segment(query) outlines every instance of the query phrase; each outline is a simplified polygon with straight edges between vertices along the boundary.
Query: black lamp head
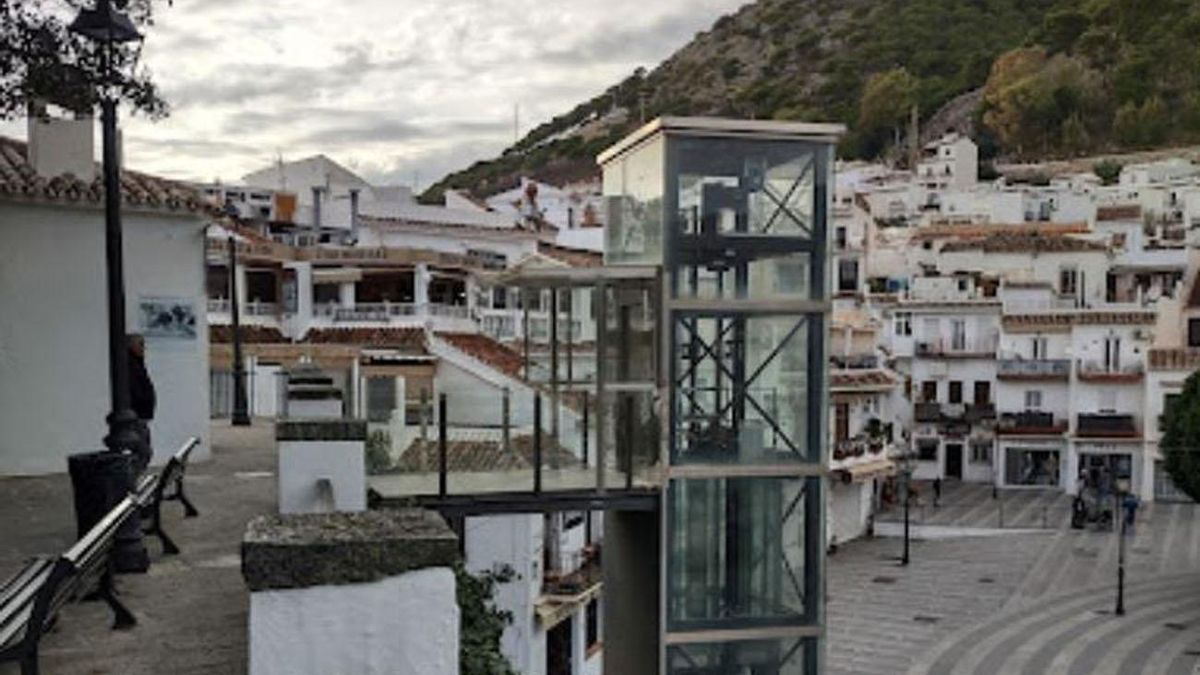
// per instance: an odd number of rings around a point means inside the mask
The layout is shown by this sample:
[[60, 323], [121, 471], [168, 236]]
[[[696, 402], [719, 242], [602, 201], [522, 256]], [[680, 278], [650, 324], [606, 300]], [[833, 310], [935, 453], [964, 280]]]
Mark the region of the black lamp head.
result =
[[97, 42], [108, 43], [127, 43], [141, 40], [142, 36], [129, 17], [109, 0], [98, 0], [96, 9], [83, 9], [69, 27], [70, 31]]

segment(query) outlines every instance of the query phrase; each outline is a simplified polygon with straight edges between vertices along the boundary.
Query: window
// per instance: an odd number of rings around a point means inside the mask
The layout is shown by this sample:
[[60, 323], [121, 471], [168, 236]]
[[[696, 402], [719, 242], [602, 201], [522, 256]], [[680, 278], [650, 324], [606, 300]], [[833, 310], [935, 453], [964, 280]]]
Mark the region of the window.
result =
[[847, 242], [847, 230], [845, 226], [838, 226], [835, 231], [835, 236], [836, 248], [840, 250], [846, 248]]
[[990, 382], [984, 381], [976, 381], [974, 384], [974, 405], [987, 405], [991, 403], [990, 396]]
[[[894, 316], [894, 332], [895, 336], [912, 337], [912, 314], [909, 312], [897, 312]], [[1197, 320], [1197, 333], [1200, 334], [1200, 324], [1200, 320]], [[1197, 339], [1200, 340], [1199, 334]]]
[[1029, 390], [1025, 392], [1025, 406], [1026, 410], [1040, 410], [1043, 402], [1043, 395], [1041, 391], [1037, 390]]
[[837, 403], [835, 406], [835, 442], [841, 442], [849, 439], [849, 404], [845, 403]]
[[980, 442], [972, 442], [970, 448], [970, 462], [977, 464], [991, 464], [992, 460], [992, 447], [990, 443]]
[[1078, 291], [1078, 270], [1073, 267], [1064, 267], [1060, 269], [1060, 277], [1059, 290], [1062, 295], [1076, 295]]
[[1059, 485], [1059, 452], [1052, 450], [1040, 450], [1017, 448], [1008, 448], [1004, 456], [1005, 464], [1005, 482], [1009, 485], [1032, 485], [1055, 486]]
[[938, 441], [935, 439], [918, 439], [917, 444], [917, 450], [918, 460], [923, 461], [937, 461], [938, 453]]
[[508, 293], [508, 289], [505, 287], [494, 287], [492, 290], [492, 308], [497, 309], [507, 309]]
[[1119, 337], [1110, 336], [1105, 339], [1105, 351], [1104, 364], [1106, 372], [1120, 372], [1120, 350], [1121, 342]]
[[586, 632], [586, 648], [588, 655], [592, 654], [600, 645], [599, 598], [593, 598], [587, 605], [585, 610]]
[[951, 321], [951, 346], [954, 351], [966, 351], [966, 325], [964, 320], [956, 319]]
[[929, 403], [937, 401], [938, 395], [938, 383], [932, 380], [923, 382], [921, 386], [921, 402]]
[[949, 403], [954, 404], [963, 403], [963, 383], [960, 381], [951, 381], [949, 384]]
[[857, 260], [840, 260], [838, 263], [838, 292], [856, 292], [858, 289], [858, 264]]
[[1036, 337], [1031, 338], [1032, 346], [1032, 358], [1035, 360], [1043, 360], [1047, 358], [1047, 339], [1044, 337]]
[[1188, 346], [1195, 347], [1200, 347], [1200, 318], [1192, 318], [1188, 320]]

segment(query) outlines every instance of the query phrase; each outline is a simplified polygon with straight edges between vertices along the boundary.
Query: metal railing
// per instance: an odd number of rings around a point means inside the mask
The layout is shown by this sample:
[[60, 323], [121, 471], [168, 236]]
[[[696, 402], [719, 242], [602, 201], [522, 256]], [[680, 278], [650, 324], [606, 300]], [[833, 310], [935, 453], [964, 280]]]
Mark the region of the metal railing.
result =
[[1137, 362], [1119, 366], [1094, 360], [1082, 360], [1077, 361], [1077, 372], [1080, 377], [1094, 377], [1117, 376], [1135, 378], [1144, 375], [1144, 365]]
[[1067, 378], [1070, 374], [1070, 361], [1066, 359], [1010, 359], [1000, 359], [997, 364], [997, 377], [1002, 378]]
[[1076, 434], [1082, 436], [1135, 436], [1139, 433], [1136, 416], [1129, 414], [1101, 413], [1082, 413], [1077, 416]]
[[998, 422], [998, 430], [1004, 433], [1025, 434], [1046, 433], [1062, 433], [1066, 431], [1068, 421], [1061, 419], [1056, 420], [1053, 413], [1038, 411], [1024, 411], [1013, 413], [1001, 413]]
[[217, 299], [211, 298], [207, 300], [207, 311], [211, 313], [231, 313], [231, 300], [218, 298]]
[[915, 345], [916, 355], [923, 357], [934, 357], [943, 356], [947, 357], [977, 355], [982, 354], [991, 354], [995, 352], [998, 346], [998, 338], [992, 337], [990, 338], [979, 338], [972, 340], [935, 340], [917, 341]]

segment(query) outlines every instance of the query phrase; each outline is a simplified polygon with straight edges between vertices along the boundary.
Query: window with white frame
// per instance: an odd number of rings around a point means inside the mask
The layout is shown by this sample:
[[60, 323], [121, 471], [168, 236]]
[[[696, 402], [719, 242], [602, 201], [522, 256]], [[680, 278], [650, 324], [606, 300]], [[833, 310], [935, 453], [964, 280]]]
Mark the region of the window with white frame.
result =
[[1076, 295], [1078, 290], [1078, 269], [1072, 266], [1060, 268], [1060, 277], [1059, 290], [1061, 295]]
[[992, 460], [992, 446], [990, 442], [973, 441], [970, 446], [970, 459], [971, 463], [980, 464], [991, 464]]
[[1047, 338], [1043, 337], [1036, 337], [1031, 338], [1032, 344], [1032, 358], [1035, 360], [1043, 360], [1048, 358]]
[[912, 336], [912, 316], [911, 312], [897, 312], [894, 316], [894, 334], [897, 336], [908, 337]]
[[1037, 410], [1041, 409], [1043, 402], [1043, 393], [1039, 390], [1027, 390], [1025, 393], [1025, 406], [1026, 410]]

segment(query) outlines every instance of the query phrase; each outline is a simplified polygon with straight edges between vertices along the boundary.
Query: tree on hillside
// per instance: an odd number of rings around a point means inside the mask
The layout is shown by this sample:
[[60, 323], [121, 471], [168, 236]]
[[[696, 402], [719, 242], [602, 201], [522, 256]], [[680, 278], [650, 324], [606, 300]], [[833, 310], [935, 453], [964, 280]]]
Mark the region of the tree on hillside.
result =
[[[77, 112], [90, 112], [98, 102], [97, 85], [104, 82], [104, 53], [97, 44], [69, 32], [67, 28], [80, 9], [94, 7], [94, 0], [0, 0], [0, 120], [24, 116], [32, 102], [46, 102]], [[167, 106], [146, 69], [134, 72], [141, 47], [139, 43], [117, 46], [111, 53], [117, 80], [113, 84], [121, 100], [131, 105], [134, 110], [154, 116], [167, 114]], [[152, 0], [114, 0], [114, 5], [123, 8], [140, 30], [152, 24]]]
[[1165, 412], [1163, 422], [1163, 436], [1160, 442], [1160, 448], [1165, 458], [1165, 468], [1176, 487], [1194, 500], [1200, 501], [1200, 372], [1195, 372], [1186, 380], [1181, 395], [1170, 404]]
[[867, 80], [860, 102], [856, 130], [863, 153], [869, 156], [877, 155], [889, 142], [899, 138], [900, 132], [907, 120], [915, 100], [917, 81], [902, 67], [874, 74]]

